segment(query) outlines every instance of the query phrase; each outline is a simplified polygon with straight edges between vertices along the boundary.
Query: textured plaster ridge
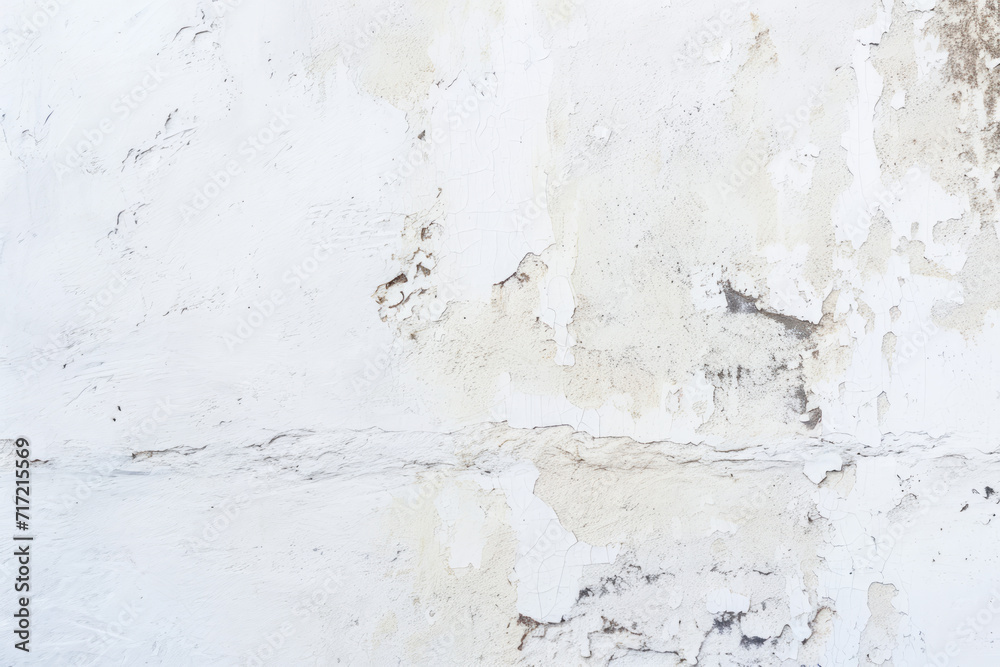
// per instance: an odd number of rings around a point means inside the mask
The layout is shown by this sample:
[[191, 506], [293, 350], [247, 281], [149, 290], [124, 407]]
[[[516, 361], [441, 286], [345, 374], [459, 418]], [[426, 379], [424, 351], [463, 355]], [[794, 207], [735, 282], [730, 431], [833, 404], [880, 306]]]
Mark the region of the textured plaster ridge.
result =
[[[137, 6], [124, 0], [17, 2], [0, 19], [0, 168], [3, 196], [0, 437], [29, 434], [38, 501], [37, 664], [677, 665], [810, 666], [997, 665], [1000, 591], [996, 583], [1000, 497], [1000, 231], [1000, 6], [996, 0], [851, 0], [812, 6], [785, 0], [436, 0], [376, 2], [195, 0]], [[14, 469], [14, 441], [1, 440], [0, 465]], [[19, 665], [8, 641], [0, 662]]]

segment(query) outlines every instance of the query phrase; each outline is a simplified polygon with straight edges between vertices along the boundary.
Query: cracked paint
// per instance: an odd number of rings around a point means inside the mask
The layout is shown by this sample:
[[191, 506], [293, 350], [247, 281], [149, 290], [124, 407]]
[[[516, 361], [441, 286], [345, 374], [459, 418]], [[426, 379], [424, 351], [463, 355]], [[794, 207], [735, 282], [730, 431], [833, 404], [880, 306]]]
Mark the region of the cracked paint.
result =
[[[1000, 277], [1000, 7], [995, 0], [853, 0], [812, 7], [783, 0], [639, 1], [558, 0], [190, 1], [136, 7], [121, 0], [13, 4], [1, 27], [3, 222], [3, 439], [27, 433], [36, 452], [41, 529], [38, 664], [374, 664], [820, 666], [995, 665], [1000, 646], [1000, 592], [996, 580], [1000, 470]], [[13, 468], [14, 440], [3, 440], [0, 460]]]

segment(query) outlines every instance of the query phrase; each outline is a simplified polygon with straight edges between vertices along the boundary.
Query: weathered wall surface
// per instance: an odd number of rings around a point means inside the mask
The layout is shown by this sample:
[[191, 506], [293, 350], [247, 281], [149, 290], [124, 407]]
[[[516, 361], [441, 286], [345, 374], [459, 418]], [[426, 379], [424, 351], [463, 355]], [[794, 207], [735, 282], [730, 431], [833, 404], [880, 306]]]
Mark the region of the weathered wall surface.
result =
[[995, 0], [859, 0], [810, 6], [784, 1], [423, 0], [416, 2], [201, 0], [13, 3], [3, 17], [0, 113], [3, 212], [2, 435], [30, 437], [37, 453], [37, 664], [942, 665], [995, 665], [1000, 658], [1000, 587], [997, 548], [1000, 292], [1000, 9]]

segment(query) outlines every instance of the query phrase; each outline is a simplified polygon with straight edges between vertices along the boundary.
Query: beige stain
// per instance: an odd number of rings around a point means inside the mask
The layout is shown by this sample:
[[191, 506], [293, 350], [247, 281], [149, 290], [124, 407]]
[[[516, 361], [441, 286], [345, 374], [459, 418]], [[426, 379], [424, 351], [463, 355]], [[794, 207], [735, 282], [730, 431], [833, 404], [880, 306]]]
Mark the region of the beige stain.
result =
[[[603, 92], [606, 99], [625, 99], [637, 85], [683, 92], [672, 103], [674, 124], [635, 108], [596, 104], [579, 90], [583, 67], [608, 67], [588, 57], [586, 41], [569, 53], [554, 47], [550, 55], [556, 72], [549, 94], [548, 144], [541, 157], [541, 172], [549, 175], [546, 196], [556, 246], [523, 260], [516, 277], [495, 285], [489, 304], [449, 298], [446, 312], [435, 322], [397, 321], [399, 336], [419, 343], [407, 358], [414, 371], [413, 387], [435, 386], [432, 411], [463, 424], [488, 418], [497, 403], [497, 381], [509, 375], [512, 389], [528, 395], [562, 396], [579, 409], [597, 409], [612, 402], [635, 419], [663, 412], [663, 389], [705, 375], [714, 391], [713, 405], [701, 405], [701, 435], [748, 439], [809, 433], [815, 424], [813, 386], [844, 374], [853, 353], [844, 343], [845, 314], [836, 312], [836, 297], [850, 296], [870, 335], [886, 314], [844, 281], [843, 261], [855, 265], [866, 280], [885, 274], [892, 255], [905, 257], [912, 275], [962, 282], [964, 303], [935, 309], [935, 322], [973, 336], [988, 312], [1000, 304], [987, 275], [1000, 257], [1000, 244], [986, 218], [996, 197], [968, 172], [992, 168], [997, 160], [984, 114], [996, 113], [994, 72], [968, 54], [992, 25], [964, 3], [944, 4], [941, 18], [933, 18], [923, 30], [938, 36], [950, 55], [945, 68], [920, 75], [913, 42], [921, 33], [912, 13], [896, 7], [891, 27], [873, 51], [872, 63], [886, 81], [875, 119], [875, 139], [886, 185], [901, 181], [910, 165], [922, 165], [948, 194], [966, 196], [974, 215], [937, 224], [933, 234], [960, 240], [970, 259], [957, 277], [928, 258], [922, 242], [905, 238], [894, 248], [887, 219], [878, 213], [860, 250], [835, 242], [832, 214], [837, 197], [852, 182], [841, 140], [849, 122], [845, 102], [858, 94], [854, 69], [841, 66], [819, 85], [796, 96], [802, 107], [795, 137], [806, 136], [817, 149], [807, 190], [783, 195], [781, 208], [768, 168], [782, 146], [779, 129], [787, 111], [769, 106], [794, 66], [784, 62], [763, 18], [735, 26], [731, 75], [720, 89], [700, 90], [653, 70], [624, 74]], [[376, 45], [358, 66], [366, 91], [409, 109], [434, 80], [421, 64], [436, 22], [464, 17], [463, 9], [441, 4], [425, 8], [409, 27], [391, 27], [384, 36], [402, 51], [390, 53]], [[806, 247], [801, 283], [823, 300], [822, 318], [802, 337], [777, 320], [782, 304], [771, 304], [765, 249]], [[575, 341], [573, 366], [555, 366], [552, 331], [540, 321], [538, 291], [556, 251], [576, 257], [571, 281], [575, 308], [569, 330]], [[691, 296], [694, 272], [705, 266], [718, 266], [723, 282], [739, 285], [739, 294], [754, 303], [755, 313], [697, 310]], [[732, 193], [719, 190], [748, 159], [758, 165]], [[624, 126], [594, 150], [593, 128], [620, 123]], [[712, 136], [683, 123], [685, 106], [699, 122], [713, 124]], [[965, 155], [963, 165], [936, 158], [939, 153]], [[898, 111], [887, 103], [900, 90], [907, 101]], [[923, 131], [927, 126], [955, 129], [937, 138]], [[396, 70], [389, 64], [406, 57], [406, 67]]]
[[[629, 397], [623, 407], [635, 417], [662, 410], [662, 387], [705, 373], [716, 390], [716, 405], [701, 411], [712, 418], [702, 428], [705, 433], [767, 435], [803, 432], [811, 381], [843, 370], [843, 353], [816, 354], [830, 347], [823, 334], [836, 335], [836, 327], [825, 319], [813, 336], [803, 339], [772, 319], [731, 312], [699, 313], [691, 302], [691, 273], [698, 265], [720, 264], [724, 278], [742, 280], [751, 297], [768, 306], [767, 265], [760, 253], [772, 243], [809, 246], [804, 276], [820, 294], [830, 288], [833, 250], [830, 210], [838, 189], [850, 180], [839, 145], [845, 122], [842, 111], [801, 96], [808, 107], [813, 142], [821, 146], [812, 189], [796, 204], [806, 221], [776, 221], [775, 192], [766, 169], [781, 115], [764, 107], [765, 90], [759, 86], [780, 64], [766, 28], [747, 38], [743, 63], [734, 74], [734, 96], [724, 93], [721, 134], [740, 144], [738, 137], [749, 137], [758, 148], [733, 160], [719, 152], [724, 143], [696, 133], [678, 142], [678, 128], [665, 127], [659, 118], [630, 116], [585, 165], [574, 161], [592, 143], [593, 114], [549, 114], [549, 175], [575, 166], [568, 179], [546, 193], [556, 243], [571, 242], [576, 258], [572, 282], [576, 308], [572, 323], [574, 366], [554, 367], [551, 334], [538, 320], [537, 281], [543, 279], [547, 252], [518, 269], [525, 282], [499, 284], [491, 304], [452, 302], [442, 320], [426, 329], [442, 333], [424, 335], [425, 325], [404, 325], [401, 334], [424, 341], [411, 360], [429, 384], [454, 388], [434, 408], [459, 419], [484, 416], [495, 402], [496, 379], [508, 372], [514, 388], [527, 394], [562, 395], [579, 408], [599, 408], [615, 396]], [[727, 202], [713, 184], [724, 183], [740, 160], [752, 153], [765, 155], [764, 162]], [[551, 109], [577, 104], [573, 90], [554, 83]], [[564, 70], [569, 86], [577, 75], [566, 54], [553, 53], [557, 70]], [[830, 85], [835, 94], [852, 82], [838, 74]], [[576, 232], [570, 239], [564, 231], [570, 223]]]
[[897, 89], [906, 91], [906, 105], [897, 111], [884, 103], [875, 136], [885, 172], [899, 178], [908, 166], [916, 163], [928, 169], [933, 179], [950, 194], [968, 197], [972, 214], [959, 221], [938, 222], [934, 230], [934, 236], [960, 242], [969, 259], [956, 277], [929, 266], [912, 245], [908, 248], [912, 272], [956, 279], [962, 286], [962, 305], [940, 303], [935, 310], [935, 324], [959, 331], [969, 339], [981, 330], [986, 313], [1000, 307], [1000, 297], [991, 286], [991, 268], [1000, 257], [994, 220], [997, 212], [997, 171], [1000, 166], [1000, 131], [997, 101], [1000, 90], [1000, 70], [989, 65], [1000, 56], [1000, 46], [996, 42], [998, 15], [996, 2], [940, 1], [924, 32], [940, 41], [938, 51], [948, 54], [942, 67], [919, 76], [914, 51], [914, 14], [897, 7], [893, 27], [876, 54], [876, 67], [887, 79], [887, 95]]
[[894, 585], [875, 582], [870, 585], [868, 592], [868, 607], [871, 615], [862, 635], [859, 649], [860, 665], [876, 665], [891, 667], [895, 664], [891, 659], [892, 649], [895, 645], [900, 623], [900, 613], [893, 605], [893, 601], [899, 593]]
[[385, 553], [397, 553], [390, 571], [380, 575], [412, 582], [408, 603], [416, 613], [417, 623], [401, 629], [394, 641], [404, 641], [411, 660], [420, 664], [443, 664], [460, 656], [480, 656], [483, 660], [509, 662], [520, 635], [515, 626], [516, 592], [507, 579], [513, 570], [516, 543], [508, 518], [509, 511], [502, 493], [478, 491], [475, 499], [486, 515], [483, 531], [486, 538], [482, 555], [482, 566], [453, 569], [448, 565], [448, 552], [440, 540], [441, 520], [435, 501], [442, 488], [456, 483], [468, 488], [468, 481], [459, 482], [458, 471], [440, 471], [434, 474], [420, 476], [413, 487], [400, 489], [393, 503], [387, 510], [382, 533]]

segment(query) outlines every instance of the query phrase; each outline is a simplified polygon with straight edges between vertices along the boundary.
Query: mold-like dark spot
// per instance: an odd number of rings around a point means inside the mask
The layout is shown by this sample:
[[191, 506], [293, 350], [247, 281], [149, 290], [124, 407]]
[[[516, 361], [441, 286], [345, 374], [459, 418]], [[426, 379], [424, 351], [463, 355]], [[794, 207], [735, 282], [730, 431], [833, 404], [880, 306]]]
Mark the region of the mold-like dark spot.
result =
[[391, 287], [395, 285], [408, 282], [408, 279], [405, 274], [401, 273], [390, 281], [384, 284], [385, 287]]
[[816, 427], [822, 420], [822, 409], [818, 407], [811, 410], [807, 413], [808, 418], [803, 421], [803, 424], [810, 430]]
[[610, 620], [602, 616], [602, 620], [604, 621], [604, 625], [602, 628], [601, 632], [608, 634], [618, 633], [628, 631], [614, 620]]
[[589, 587], [583, 589], [579, 591], [578, 601], [584, 598], [593, 596], [593, 592]]
[[759, 314], [783, 325], [788, 332], [798, 337], [807, 337], [816, 331], [817, 325], [810, 322], [786, 315], [759, 309], [756, 304], [757, 299], [743, 294], [732, 288], [728, 281], [721, 284], [727, 303], [727, 309], [731, 312], [745, 314]]
[[796, 387], [793, 395], [798, 407], [798, 411], [800, 414], [805, 412], [808, 404], [808, 398], [804, 386]]
[[634, 631], [638, 624], [634, 623], [633, 622], [631, 630], [623, 626], [617, 622], [602, 615], [601, 617], [603, 622], [601, 632], [605, 634], [628, 633], [634, 635], [641, 636], [642, 633], [636, 632]]
[[789, 332], [798, 337], [804, 338], [809, 336], [816, 330], [817, 325], [808, 321], [781, 314], [764, 311], [758, 311], [763, 315], [773, 320], [782, 324]]
[[733, 289], [730, 283], [727, 282], [721, 285], [727, 302], [727, 307], [730, 312], [737, 313], [757, 313], [758, 311], [755, 303], [756, 299], [747, 296]]
[[617, 592], [617, 590], [623, 588], [623, 579], [618, 575], [612, 575], [614, 576], [602, 579], [602, 584], [600, 592], [600, 596], [604, 596], [611, 592]]
[[516, 280], [520, 284], [526, 283], [531, 281], [532, 277], [530, 272], [535, 263], [540, 263], [540, 257], [532, 253], [527, 253], [520, 263], [515, 271], [509, 276], [503, 280], [495, 284], [495, 286], [506, 287], [512, 280]]
[[515, 279], [519, 283], [530, 282], [530, 276], [527, 274], [519, 271], [515, 271], [515, 272], [497, 284], [497, 285], [502, 287], [507, 285], [508, 282]]
[[[401, 273], [393, 279], [379, 286], [375, 291], [373, 296], [379, 305], [385, 305], [389, 308], [398, 308], [407, 302], [414, 294], [413, 293], [401, 295], [400, 299], [397, 303], [391, 304], [387, 303], [390, 296], [397, 296], [396, 291], [392, 289], [394, 286], [409, 282], [405, 273]], [[421, 289], [415, 294], [420, 294], [426, 291], [426, 289]], [[382, 313], [382, 319], [385, 320], [386, 316]]]
[[761, 646], [766, 642], [766, 638], [759, 637], [755, 636], [749, 636], [743, 635], [740, 642], [740, 646], [743, 648], [747, 648], [752, 646], [757, 647]]
[[540, 625], [540, 623], [529, 617], [519, 613], [517, 624], [527, 627], [522, 637], [518, 647], [519, 651], [523, 650], [523, 648], [525, 641], [531, 632]]
[[721, 632], [729, 632], [734, 624], [742, 615], [742, 613], [725, 612], [713, 620], [713, 630]]
[[426, 131], [424, 130], [420, 132], [417, 138], [419, 139], [417, 140], [423, 140], [426, 135]]
[[987, 0], [982, 4], [974, 0], [944, 0], [940, 6], [941, 17], [938, 29], [949, 55], [946, 70], [949, 77], [970, 86], [974, 86], [979, 82], [980, 76], [991, 74], [987, 61], [992, 57], [1000, 57], [1000, 42], [996, 38], [999, 14], [996, 0]]
[[991, 487], [987, 486], [984, 490], [986, 499], [987, 498], [988, 500], [992, 494], [993, 495], [995, 492]]

